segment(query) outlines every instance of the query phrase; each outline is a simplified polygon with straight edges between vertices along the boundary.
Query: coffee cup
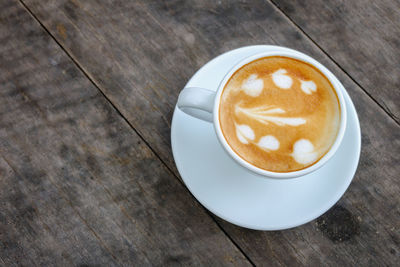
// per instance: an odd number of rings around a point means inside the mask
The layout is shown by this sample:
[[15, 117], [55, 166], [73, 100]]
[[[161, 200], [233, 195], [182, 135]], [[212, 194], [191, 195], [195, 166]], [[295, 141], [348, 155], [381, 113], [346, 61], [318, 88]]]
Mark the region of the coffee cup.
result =
[[220, 83], [216, 91], [210, 89], [189, 87], [182, 90], [179, 96], [177, 105], [179, 109], [191, 116], [213, 123], [217, 138], [228, 155], [239, 164], [252, 172], [267, 178], [286, 179], [304, 176], [318, 169], [328, 162], [336, 152], [343, 138], [346, 125], [346, 107], [341, 89], [341, 85], [328, 69], [311, 57], [294, 51], [271, 51], [256, 54], [245, 58], [231, 68], [226, 74]]

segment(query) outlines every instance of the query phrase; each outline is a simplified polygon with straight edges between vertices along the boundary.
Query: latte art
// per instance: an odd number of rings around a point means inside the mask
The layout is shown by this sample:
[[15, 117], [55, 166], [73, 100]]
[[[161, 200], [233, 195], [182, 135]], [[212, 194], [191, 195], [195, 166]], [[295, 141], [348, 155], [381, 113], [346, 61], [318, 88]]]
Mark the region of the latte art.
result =
[[289, 172], [303, 169], [315, 163], [327, 152], [334, 142], [339, 129], [340, 111], [338, 99], [334, 90], [328, 79], [316, 68], [304, 62], [285, 57], [276, 56], [258, 59], [244, 66], [234, 73], [223, 90], [219, 109], [220, 125], [224, 136], [230, 146], [240, 157], [259, 168], [277, 172]]
[[247, 95], [251, 96], [256, 97], [260, 95], [263, 89], [264, 84], [262, 79], [257, 79], [257, 75], [253, 74], [254, 75], [250, 75], [248, 79], [243, 83], [242, 88]]
[[272, 116], [275, 114], [281, 114], [286, 112], [280, 108], [269, 108], [268, 106], [252, 108], [243, 108], [236, 105], [235, 110], [236, 113], [242, 113], [249, 117], [259, 121], [261, 123], [266, 124], [270, 123], [274, 123], [281, 126], [286, 125], [296, 126], [307, 123], [304, 118], [295, 118], [276, 116]]
[[278, 70], [272, 74], [272, 79], [275, 85], [279, 88], [283, 89], [287, 89], [291, 88], [293, 81], [291, 77], [285, 74], [288, 72], [284, 69], [280, 69]]

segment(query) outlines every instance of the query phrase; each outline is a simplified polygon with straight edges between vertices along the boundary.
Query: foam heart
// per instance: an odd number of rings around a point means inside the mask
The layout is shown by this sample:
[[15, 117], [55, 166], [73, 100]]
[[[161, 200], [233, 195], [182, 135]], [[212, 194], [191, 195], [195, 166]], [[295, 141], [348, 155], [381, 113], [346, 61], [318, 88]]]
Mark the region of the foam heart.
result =
[[261, 137], [257, 145], [262, 148], [266, 150], [276, 150], [278, 149], [280, 144], [278, 140], [274, 136], [270, 135], [265, 136]]
[[276, 86], [282, 89], [288, 89], [292, 86], [293, 82], [292, 78], [290, 76], [286, 75], [287, 71], [284, 69], [279, 69], [272, 74], [272, 79]]
[[303, 92], [307, 94], [311, 94], [317, 90], [317, 88], [316, 84], [312, 81], [301, 81], [301, 88]]
[[305, 139], [301, 139], [297, 141], [296, 142], [293, 147], [293, 151], [292, 156], [295, 160], [296, 161], [301, 164], [308, 164], [314, 162], [317, 158], [317, 154], [314, 150], [314, 146], [313, 145], [309, 140]]
[[263, 90], [264, 84], [263, 80], [258, 78], [256, 74], [251, 74], [248, 79], [242, 84], [242, 88], [245, 93], [250, 96], [255, 97], [259, 96]]
[[255, 136], [253, 129], [250, 126], [246, 125], [236, 125], [236, 133], [238, 140], [244, 144], [248, 144], [250, 142], [247, 140], [254, 140]]

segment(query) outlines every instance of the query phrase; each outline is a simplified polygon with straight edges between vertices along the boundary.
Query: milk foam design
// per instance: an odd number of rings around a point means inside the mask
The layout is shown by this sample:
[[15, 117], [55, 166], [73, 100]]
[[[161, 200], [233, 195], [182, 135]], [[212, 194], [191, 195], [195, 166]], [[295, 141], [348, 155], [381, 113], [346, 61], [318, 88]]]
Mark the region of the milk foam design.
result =
[[298, 126], [306, 123], [306, 119], [303, 118], [291, 117], [273, 116], [273, 114], [284, 114], [285, 110], [268, 106], [264, 106], [252, 108], [243, 108], [236, 104], [235, 111], [237, 113], [242, 113], [249, 117], [254, 119], [264, 124], [274, 123], [279, 126], [283, 126], [287, 125], [294, 126]]
[[259, 142], [256, 144], [263, 149], [268, 150], [276, 150], [279, 148], [280, 144], [276, 137], [275, 137], [271, 135], [267, 135], [260, 138]]
[[249, 76], [249, 78], [245, 81], [243, 82], [242, 87], [243, 91], [248, 95], [254, 97], [256, 97], [260, 95], [263, 89], [264, 85], [264, 83], [262, 79], [258, 79], [256, 74], [253, 74]]
[[[255, 134], [253, 130], [250, 126], [246, 125], [237, 125], [236, 123], [236, 134], [239, 141], [244, 144], [254, 143], [255, 135]], [[265, 150], [276, 150], [278, 149], [280, 144], [276, 137], [275, 137], [271, 135], [266, 135], [268, 136], [261, 137], [259, 141], [256, 145]]]
[[250, 126], [246, 125], [236, 125], [236, 133], [238, 140], [244, 144], [248, 144], [249, 142], [249, 140], [253, 140], [255, 139], [255, 135], [253, 130]]
[[302, 81], [301, 79], [301, 90], [305, 93], [310, 95], [311, 94], [317, 90], [317, 88], [316, 84], [312, 81]]
[[[285, 117], [281, 115], [287, 112], [281, 108], [267, 105], [251, 108], [240, 107], [241, 103], [240, 101], [235, 107], [235, 112], [245, 114], [245, 115], [266, 125], [270, 123], [273, 123], [279, 126], [286, 126], [286, 125], [295, 127], [307, 123], [306, 119], [299, 117]], [[251, 127], [247, 125], [236, 125], [236, 133], [239, 141], [244, 144], [252, 143], [267, 151], [271, 151], [278, 150], [280, 146], [279, 140], [275, 137], [271, 135], [267, 135], [260, 138], [258, 143], [252, 142], [255, 138], [255, 133]], [[318, 155], [314, 150], [313, 144], [308, 139], [299, 139], [293, 146], [293, 152], [291, 155], [295, 161], [301, 164], [309, 164], [316, 160]], [[264, 86], [263, 80], [259, 78], [256, 74], [251, 74], [248, 79], [243, 82], [241, 89], [249, 96], [256, 97], [260, 95]], [[293, 79], [288, 75], [286, 69], [279, 69], [272, 74], [272, 79], [275, 85], [282, 89], [290, 89], [293, 83]], [[312, 80], [308, 81], [300, 80], [301, 84], [301, 90], [305, 93], [309, 95], [317, 90], [317, 86]]]
[[286, 75], [287, 71], [284, 69], [279, 69], [272, 74], [272, 79], [276, 86], [282, 89], [288, 89], [292, 86], [293, 82], [292, 78], [288, 75]]
[[221, 130], [230, 147], [242, 158], [253, 166], [266, 170], [276, 172], [288, 172], [300, 170], [308, 167], [318, 161], [327, 153], [334, 142], [339, 130], [340, 120], [340, 107], [334, 88], [327, 78], [317, 69], [308, 63], [293, 59], [279, 56], [273, 56], [258, 59], [243, 66], [234, 73], [227, 82], [221, 96], [219, 115]]
[[305, 139], [301, 139], [297, 141], [296, 141], [293, 147], [293, 152], [291, 155], [294, 159], [296, 161], [301, 164], [308, 164], [314, 162], [317, 158], [318, 155], [316, 151], [314, 151], [314, 147], [312, 143], [309, 140]]

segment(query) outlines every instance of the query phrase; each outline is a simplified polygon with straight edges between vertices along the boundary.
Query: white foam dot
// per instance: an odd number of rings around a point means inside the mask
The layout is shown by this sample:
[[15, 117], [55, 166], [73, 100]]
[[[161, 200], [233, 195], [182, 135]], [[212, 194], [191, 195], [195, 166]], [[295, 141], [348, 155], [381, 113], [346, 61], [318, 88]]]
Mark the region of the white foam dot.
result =
[[242, 88], [247, 95], [254, 97], [256, 97], [260, 95], [263, 89], [264, 85], [263, 81], [262, 79], [258, 79], [256, 74], [251, 74], [248, 79], [242, 84]]
[[246, 125], [236, 125], [236, 131], [237, 137], [241, 143], [247, 144], [249, 143], [248, 140], [254, 140], [255, 136], [253, 129], [250, 126]]
[[272, 135], [269, 135], [261, 137], [258, 143], [258, 147], [259, 146], [264, 149], [269, 150], [276, 150], [279, 148], [280, 144], [278, 140], [273, 136]]
[[297, 141], [296, 142], [293, 147], [293, 151], [292, 155], [295, 160], [296, 161], [301, 164], [308, 164], [314, 162], [317, 158], [317, 154], [314, 150], [314, 146], [313, 145], [309, 140], [305, 139], [301, 139]]
[[282, 89], [289, 89], [292, 85], [293, 81], [291, 77], [285, 74], [288, 72], [284, 69], [280, 69], [278, 70], [272, 74], [272, 77], [274, 84]]
[[307, 94], [311, 94], [317, 90], [317, 88], [316, 84], [312, 81], [301, 81], [301, 88], [303, 92]]

